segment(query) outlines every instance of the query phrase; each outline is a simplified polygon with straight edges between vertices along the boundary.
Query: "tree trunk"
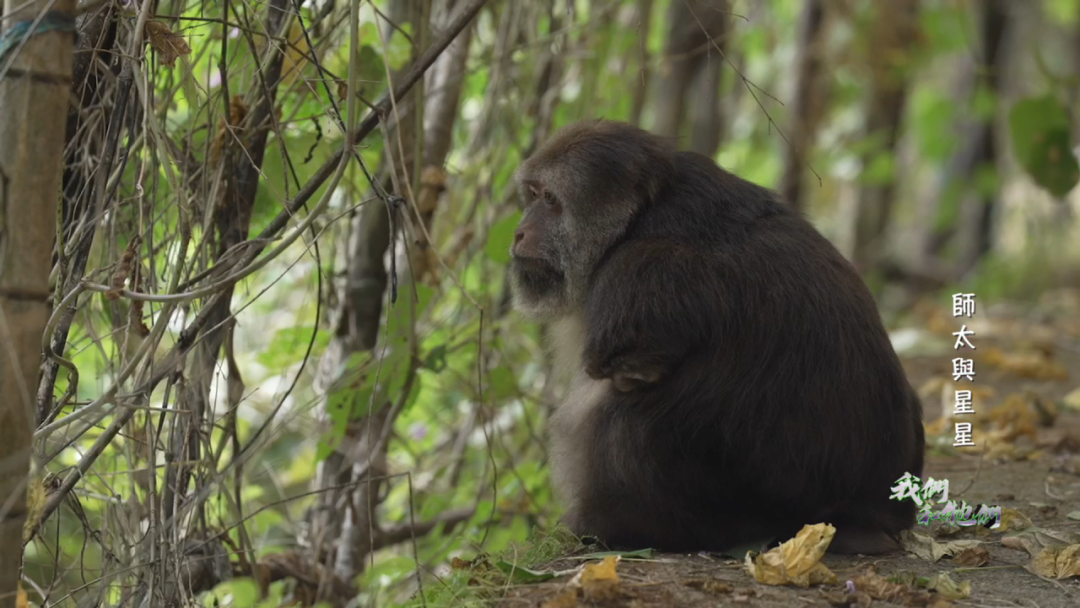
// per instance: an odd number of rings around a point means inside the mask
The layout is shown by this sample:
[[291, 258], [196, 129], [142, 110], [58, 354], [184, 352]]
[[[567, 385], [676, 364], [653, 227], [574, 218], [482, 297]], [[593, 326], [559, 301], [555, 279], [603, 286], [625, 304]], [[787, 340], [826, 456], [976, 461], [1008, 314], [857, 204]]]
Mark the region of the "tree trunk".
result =
[[[869, 56], [871, 91], [866, 103], [867, 112], [865, 136], [880, 143], [863, 157], [863, 167], [867, 167], [877, 154], [892, 154], [894, 161], [910, 81], [907, 68], [897, 63], [897, 58], [910, 58], [916, 44], [917, 30], [918, 0], [898, 0], [874, 4], [875, 16], [868, 42], [873, 51]], [[853, 259], [861, 271], [875, 266], [885, 253], [887, 229], [891, 216], [897, 178], [895, 174], [883, 183], [865, 184], [861, 190], [856, 216]], [[894, 171], [900, 170], [894, 163]]]
[[[965, 121], [961, 147], [941, 177], [937, 190], [936, 211], [938, 216], [932, 232], [924, 242], [923, 253], [930, 259], [936, 258], [955, 235], [958, 239], [960, 248], [956, 271], [959, 277], [973, 269], [992, 245], [993, 217], [997, 204], [997, 196], [991, 193], [972, 191], [979, 171], [984, 168], [996, 168], [998, 154], [994, 135], [995, 121], [992, 116], [974, 121]], [[1007, 40], [1010, 20], [1007, 13], [1009, 9], [1004, 0], [988, 0], [980, 4], [979, 19], [980, 54], [970, 67], [971, 75], [965, 82], [967, 90], [959, 95], [970, 99], [979, 88], [990, 91], [1000, 99], [1002, 92], [1002, 49]], [[960, 219], [943, 226], [940, 217], [959, 215]]]
[[824, 43], [827, 19], [825, 0], [805, 0], [801, 14], [797, 55], [796, 79], [790, 103], [791, 115], [788, 132], [789, 144], [784, 147], [784, 168], [779, 187], [780, 194], [793, 208], [801, 210], [805, 205], [803, 198], [803, 178], [820, 120], [825, 108], [827, 96], [827, 80], [821, 77], [824, 63]]
[[74, 0], [6, 0], [4, 10], [6, 30], [32, 25], [34, 20], [45, 13], [44, 26], [13, 37], [20, 42], [0, 58], [0, 65], [7, 67], [0, 82], [0, 223], [0, 391], [5, 396], [0, 401], [0, 608], [15, 607], [22, 567], [24, 523], [27, 515], [26, 490], [31, 478], [31, 459], [35, 412], [35, 391], [42, 355], [41, 340], [49, 315], [49, 279], [57, 221], [56, 209], [63, 164], [63, 148], [72, 74]]
[[639, 52], [639, 62], [638, 71], [634, 79], [634, 91], [632, 99], [630, 114], [628, 121], [633, 124], [641, 125], [641, 117], [647, 96], [650, 78], [648, 46], [647, 42], [652, 22], [651, 18], [655, 0], [638, 0], [636, 8], [638, 46]]
[[676, 0], [671, 3], [665, 20], [669, 27], [663, 52], [664, 58], [655, 77], [653, 132], [663, 136], [678, 137], [690, 129], [690, 148], [710, 156], [714, 155], [720, 140], [719, 80], [723, 62], [724, 41], [728, 27], [728, 5], [726, 0], [705, 0], [690, 2]]

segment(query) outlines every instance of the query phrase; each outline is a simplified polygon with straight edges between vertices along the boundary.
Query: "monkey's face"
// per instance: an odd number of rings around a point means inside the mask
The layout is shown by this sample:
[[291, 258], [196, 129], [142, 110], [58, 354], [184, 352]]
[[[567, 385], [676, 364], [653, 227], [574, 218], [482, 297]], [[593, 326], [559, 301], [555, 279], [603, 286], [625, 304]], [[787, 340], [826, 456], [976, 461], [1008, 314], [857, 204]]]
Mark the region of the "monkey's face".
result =
[[534, 318], [549, 319], [565, 315], [581, 307], [590, 277], [608, 250], [619, 242], [635, 215], [657, 192], [665, 176], [671, 172], [665, 148], [652, 136], [632, 126], [602, 121], [583, 121], [564, 128], [521, 165], [516, 177], [523, 215], [511, 248], [512, 258], [511, 279], [516, 309]]
[[566, 314], [569, 302], [564, 248], [568, 237], [565, 209], [556, 195], [541, 183], [533, 180], [522, 180], [521, 195], [523, 216], [516, 230], [510, 252], [512, 256], [511, 279], [515, 305], [521, 312], [536, 318], [548, 318]]

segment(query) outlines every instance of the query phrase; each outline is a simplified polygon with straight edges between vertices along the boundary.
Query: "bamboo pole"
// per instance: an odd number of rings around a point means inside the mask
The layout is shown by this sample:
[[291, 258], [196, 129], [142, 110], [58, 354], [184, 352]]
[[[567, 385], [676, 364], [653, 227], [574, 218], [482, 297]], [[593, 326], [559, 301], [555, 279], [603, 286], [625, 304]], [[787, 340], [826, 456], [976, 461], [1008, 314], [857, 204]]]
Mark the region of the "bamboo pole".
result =
[[49, 278], [56, 225], [56, 208], [61, 178], [66, 118], [70, 94], [73, 53], [75, 0], [4, 0], [5, 31], [0, 39], [0, 148], [0, 608], [15, 608], [23, 555], [23, 528], [27, 513], [26, 489], [30, 473], [35, 394], [42, 353], [42, 335], [49, 316]]

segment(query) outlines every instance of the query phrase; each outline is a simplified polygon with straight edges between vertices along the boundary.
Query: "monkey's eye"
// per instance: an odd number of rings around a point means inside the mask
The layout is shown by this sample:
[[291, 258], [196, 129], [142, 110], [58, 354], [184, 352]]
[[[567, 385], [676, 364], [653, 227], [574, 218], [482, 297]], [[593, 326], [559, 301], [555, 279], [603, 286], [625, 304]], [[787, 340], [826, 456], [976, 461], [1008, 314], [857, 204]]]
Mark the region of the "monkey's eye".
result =
[[544, 193], [543, 199], [545, 206], [551, 210], [558, 211], [562, 208], [557, 198], [549, 191]]

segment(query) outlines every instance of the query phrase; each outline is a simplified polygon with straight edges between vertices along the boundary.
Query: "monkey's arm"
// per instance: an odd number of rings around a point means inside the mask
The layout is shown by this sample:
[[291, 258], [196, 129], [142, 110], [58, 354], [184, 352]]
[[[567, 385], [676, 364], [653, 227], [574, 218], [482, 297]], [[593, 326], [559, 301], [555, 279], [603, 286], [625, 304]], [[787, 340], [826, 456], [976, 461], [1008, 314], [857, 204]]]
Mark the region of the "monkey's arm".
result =
[[611, 378], [617, 390], [628, 391], [662, 380], [696, 344], [715, 329], [717, 321], [724, 313], [723, 297], [716, 288], [722, 278], [717, 265], [689, 246], [669, 241], [627, 242], [599, 269], [585, 305], [585, 321], [586, 333], [584, 361], [588, 375], [595, 379]]

